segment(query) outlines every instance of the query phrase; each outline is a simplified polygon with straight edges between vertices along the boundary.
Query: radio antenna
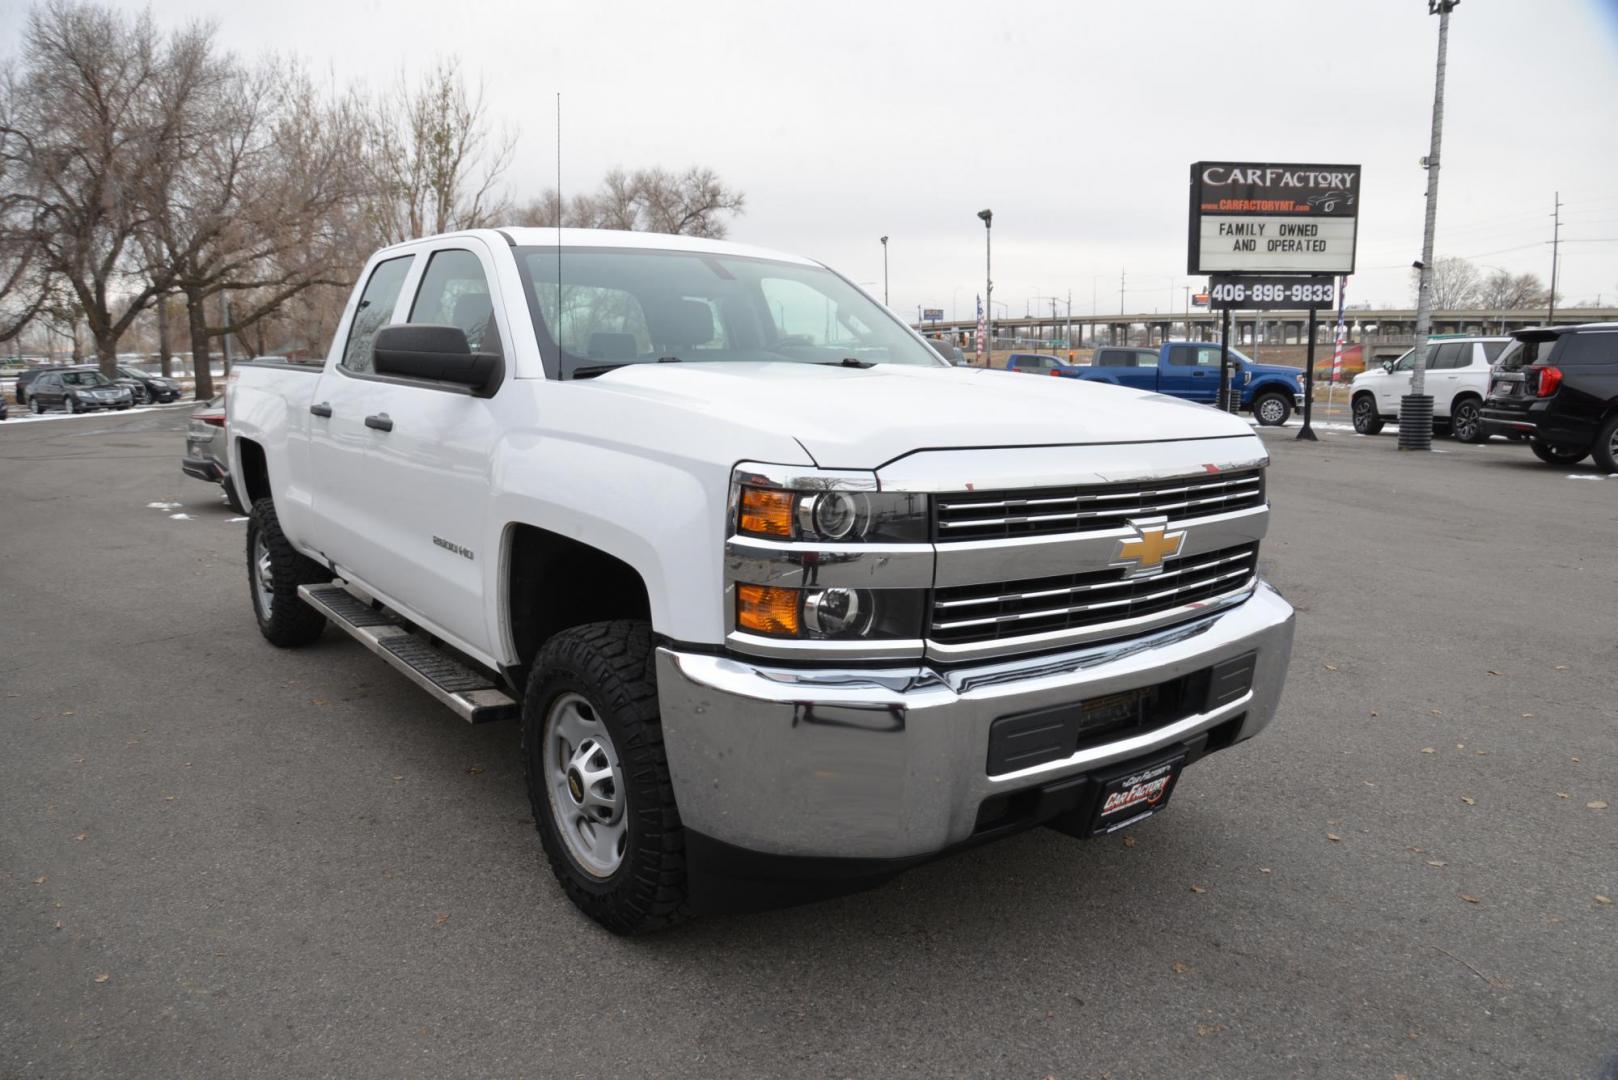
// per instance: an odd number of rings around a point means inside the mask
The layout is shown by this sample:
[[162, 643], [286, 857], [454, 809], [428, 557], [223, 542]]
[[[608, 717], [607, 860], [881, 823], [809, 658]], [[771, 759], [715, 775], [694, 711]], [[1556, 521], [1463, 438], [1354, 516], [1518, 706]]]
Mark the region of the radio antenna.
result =
[[556, 94], [556, 186], [557, 208], [556, 228], [557, 236], [557, 293], [556, 324], [554, 336], [558, 351], [558, 376], [561, 377], [563, 304], [562, 293], [562, 222], [564, 202], [562, 191], [561, 145], [561, 95], [559, 90]]

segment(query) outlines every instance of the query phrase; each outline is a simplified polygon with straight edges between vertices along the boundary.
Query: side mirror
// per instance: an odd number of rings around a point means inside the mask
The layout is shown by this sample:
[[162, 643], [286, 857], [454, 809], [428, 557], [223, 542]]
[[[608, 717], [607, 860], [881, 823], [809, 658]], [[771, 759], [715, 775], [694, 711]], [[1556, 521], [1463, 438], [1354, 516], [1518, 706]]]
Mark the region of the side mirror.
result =
[[479, 396], [491, 396], [503, 380], [504, 367], [502, 358], [498, 354], [472, 352], [464, 332], [459, 327], [428, 324], [395, 324], [380, 328], [373, 341], [373, 369], [376, 374], [448, 383], [468, 387]]
[[1380, 365], [1385, 373], [1391, 374], [1393, 372], [1395, 364], [1393, 360], [1385, 360]]

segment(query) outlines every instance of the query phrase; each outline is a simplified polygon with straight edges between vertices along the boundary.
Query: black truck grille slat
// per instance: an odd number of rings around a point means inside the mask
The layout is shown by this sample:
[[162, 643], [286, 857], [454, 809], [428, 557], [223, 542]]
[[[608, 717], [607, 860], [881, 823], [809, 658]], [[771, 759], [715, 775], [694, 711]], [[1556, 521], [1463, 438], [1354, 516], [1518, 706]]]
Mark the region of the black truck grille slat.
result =
[[1123, 568], [1030, 580], [961, 586], [936, 590], [933, 597], [930, 638], [942, 644], [978, 643], [1064, 630], [1096, 627], [1165, 612], [1181, 606], [1240, 590], [1256, 576], [1258, 544], [1252, 543], [1167, 561], [1161, 574], [1131, 579]]
[[1263, 469], [1245, 469], [1150, 481], [1100, 485], [938, 494], [933, 501], [933, 538], [940, 542], [994, 539], [1111, 529], [1140, 517], [1165, 516], [1176, 521], [1265, 505]]

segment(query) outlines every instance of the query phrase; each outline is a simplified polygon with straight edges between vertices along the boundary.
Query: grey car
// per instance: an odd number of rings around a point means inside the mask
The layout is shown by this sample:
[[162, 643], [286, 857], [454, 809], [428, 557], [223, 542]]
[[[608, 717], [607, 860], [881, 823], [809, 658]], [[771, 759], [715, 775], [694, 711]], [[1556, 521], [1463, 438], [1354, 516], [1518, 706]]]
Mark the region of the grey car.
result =
[[56, 408], [71, 413], [108, 409], [124, 410], [133, 407], [134, 398], [132, 390], [109, 379], [97, 370], [86, 368], [48, 371], [36, 378], [29, 387], [28, 404], [35, 415]]
[[220, 485], [231, 509], [239, 515], [247, 512], [230, 477], [224, 394], [219, 394], [190, 413], [185, 436], [185, 451], [181, 464], [182, 472], [189, 476]]

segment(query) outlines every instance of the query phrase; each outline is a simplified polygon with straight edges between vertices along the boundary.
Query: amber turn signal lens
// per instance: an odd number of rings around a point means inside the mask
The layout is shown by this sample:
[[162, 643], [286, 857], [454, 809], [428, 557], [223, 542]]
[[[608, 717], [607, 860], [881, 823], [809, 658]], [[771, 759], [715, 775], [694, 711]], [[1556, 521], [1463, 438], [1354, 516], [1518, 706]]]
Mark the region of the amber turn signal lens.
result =
[[737, 627], [742, 630], [777, 636], [797, 636], [800, 630], [799, 611], [800, 590], [740, 583], [737, 587]]
[[744, 488], [741, 497], [739, 528], [741, 532], [771, 537], [790, 538], [794, 497], [791, 492], [750, 488]]

